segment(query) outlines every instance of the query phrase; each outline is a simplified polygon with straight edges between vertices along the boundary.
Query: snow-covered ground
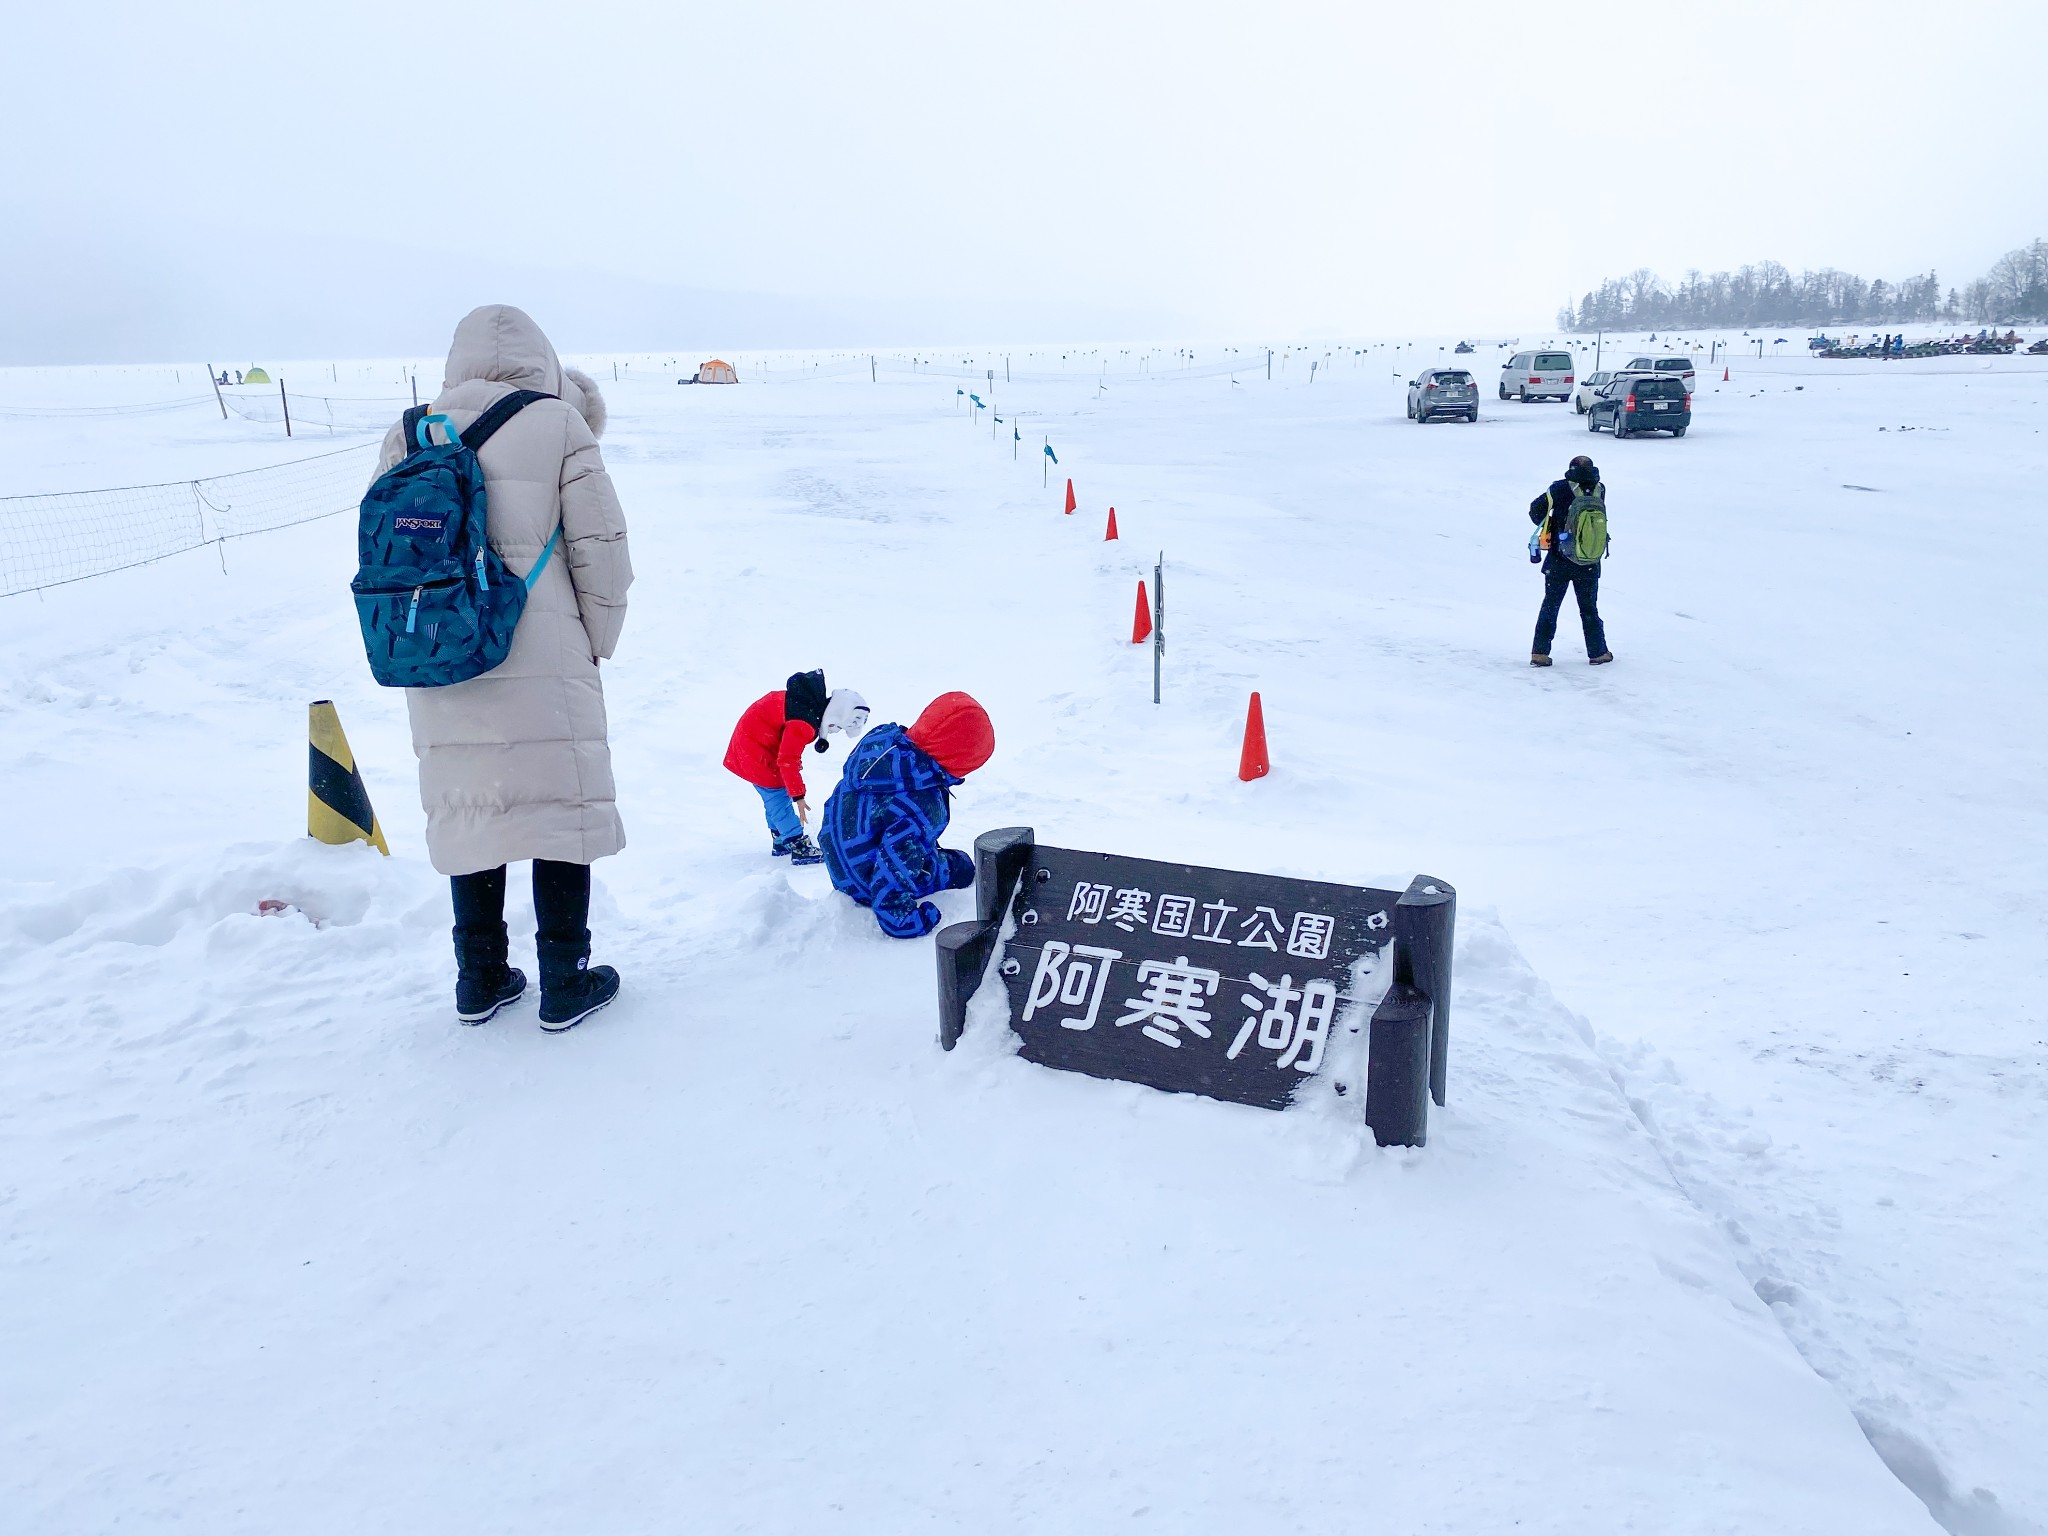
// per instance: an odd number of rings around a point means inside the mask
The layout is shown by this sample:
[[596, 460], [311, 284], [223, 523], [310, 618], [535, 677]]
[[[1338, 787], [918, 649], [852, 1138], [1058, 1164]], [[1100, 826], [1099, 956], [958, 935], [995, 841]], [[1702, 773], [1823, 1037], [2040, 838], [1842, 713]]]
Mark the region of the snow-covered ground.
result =
[[[1478, 425], [1406, 422], [1400, 385], [1438, 340], [1216, 371], [1217, 348], [1137, 375], [1123, 351], [1020, 354], [941, 353], [871, 384], [864, 358], [745, 360], [738, 389], [678, 388], [656, 358], [621, 359], [605, 450], [630, 514], [638, 585], [608, 689], [628, 850], [599, 866], [598, 953], [626, 974], [621, 1002], [566, 1038], [542, 1038], [527, 1004], [472, 1032], [452, 1023], [445, 887], [425, 861], [402, 701], [369, 682], [347, 599], [353, 520], [342, 516], [0, 604], [0, 767], [16, 829], [0, 894], [0, 1361], [0, 1524], [26, 1531], [1253, 1531], [2038, 1532], [2048, 1528], [2042, 957], [2048, 950], [2039, 518], [2048, 359], [1879, 364], [1748, 357], [1702, 374], [1692, 435], [1614, 443], [1562, 407], [1496, 404], [1485, 350]], [[983, 1015], [953, 1056], [937, 1050], [930, 947], [885, 941], [814, 872], [770, 866], [756, 799], [718, 766], [733, 718], [791, 670], [819, 665], [897, 720], [956, 686], [990, 706], [999, 752], [958, 797], [955, 835], [1020, 822], [1065, 845], [1371, 884], [1439, 874], [1462, 892], [1450, 1098], [1422, 1152], [1379, 1151], [1340, 1100], [1272, 1114], [1043, 1071]], [[0, 372], [1, 495], [217, 474], [343, 445], [192, 407], [130, 414], [76, 409], [194, 397], [197, 370]], [[1616, 665], [1589, 671], [1568, 612], [1549, 672], [1525, 662], [1540, 583], [1525, 559], [1526, 502], [1583, 450], [1604, 467], [1617, 546], [1602, 591]], [[395, 853], [311, 845], [303, 828], [305, 703], [335, 698]], [[1134, 584], [1164, 549], [1170, 602], [1165, 704], [1128, 632]], [[400, 363], [273, 365], [339, 396], [405, 396]], [[1233, 777], [1246, 694], [1263, 692], [1276, 770], [1252, 786]], [[987, 368], [1024, 452], [960, 407]]]

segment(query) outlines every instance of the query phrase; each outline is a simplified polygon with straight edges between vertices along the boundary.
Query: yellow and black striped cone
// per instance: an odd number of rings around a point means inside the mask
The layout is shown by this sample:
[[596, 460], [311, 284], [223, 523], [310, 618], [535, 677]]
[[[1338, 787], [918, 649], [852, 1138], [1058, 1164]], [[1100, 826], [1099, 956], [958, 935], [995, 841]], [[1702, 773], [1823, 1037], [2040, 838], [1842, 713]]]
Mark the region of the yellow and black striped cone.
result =
[[313, 701], [309, 711], [309, 774], [308, 835], [324, 843], [341, 845], [364, 840], [388, 857], [389, 849], [331, 700]]

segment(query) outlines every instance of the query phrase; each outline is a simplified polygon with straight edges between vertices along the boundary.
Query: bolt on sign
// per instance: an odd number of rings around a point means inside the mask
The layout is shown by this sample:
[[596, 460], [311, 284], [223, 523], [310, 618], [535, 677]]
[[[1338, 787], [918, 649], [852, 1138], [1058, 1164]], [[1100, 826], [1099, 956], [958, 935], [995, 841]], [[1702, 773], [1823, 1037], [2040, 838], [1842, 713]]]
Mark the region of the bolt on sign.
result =
[[1278, 1109], [1324, 1064], [1341, 1005], [1350, 1002], [1353, 965], [1391, 941], [1391, 911], [1401, 893], [1196, 867], [1040, 846], [1017, 891], [1016, 930], [1000, 963], [1024, 1057], [1046, 1065]]

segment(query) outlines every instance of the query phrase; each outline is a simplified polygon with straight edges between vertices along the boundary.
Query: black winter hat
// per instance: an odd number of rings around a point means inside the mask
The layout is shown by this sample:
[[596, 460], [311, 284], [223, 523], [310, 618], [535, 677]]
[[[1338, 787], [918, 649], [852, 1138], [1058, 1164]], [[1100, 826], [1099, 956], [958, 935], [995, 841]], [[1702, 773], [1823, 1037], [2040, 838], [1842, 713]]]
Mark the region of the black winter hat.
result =
[[1586, 487], [1591, 487], [1600, 483], [1599, 471], [1589, 456], [1579, 455], [1572, 459], [1566, 473], [1566, 479], [1576, 484]]
[[801, 721], [811, 726], [817, 737], [814, 747], [819, 753], [828, 749], [823, 737], [823, 715], [828, 696], [825, 675], [821, 669], [792, 675], [786, 681], [784, 707], [786, 720]]

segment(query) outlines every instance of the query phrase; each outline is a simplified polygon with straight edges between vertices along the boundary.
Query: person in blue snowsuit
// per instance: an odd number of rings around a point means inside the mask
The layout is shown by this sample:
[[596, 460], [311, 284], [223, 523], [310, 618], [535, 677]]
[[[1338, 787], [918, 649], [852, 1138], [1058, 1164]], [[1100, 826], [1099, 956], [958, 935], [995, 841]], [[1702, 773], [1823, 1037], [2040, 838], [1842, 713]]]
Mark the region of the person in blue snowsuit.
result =
[[872, 910], [885, 935], [915, 939], [937, 928], [941, 914], [928, 898], [941, 890], [972, 886], [976, 872], [970, 856], [938, 846], [950, 818], [949, 791], [986, 762], [994, 750], [993, 728], [985, 711], [970, 695], [952, 691], [933, 701], [909, 729], [893, 722], [872, 728], [847, 757], [840, 780], [824, 808], [818, 838], [833, 887]]

